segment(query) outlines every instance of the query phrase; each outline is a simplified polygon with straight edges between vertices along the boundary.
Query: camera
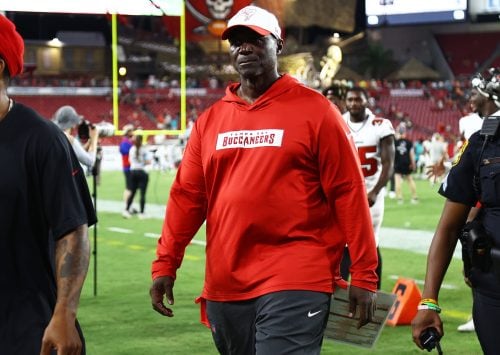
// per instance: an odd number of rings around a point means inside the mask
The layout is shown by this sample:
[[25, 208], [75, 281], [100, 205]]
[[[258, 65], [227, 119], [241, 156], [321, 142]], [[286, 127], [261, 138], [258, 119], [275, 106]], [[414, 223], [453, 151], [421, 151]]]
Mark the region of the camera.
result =
[[108, 122], [103, 121], [101, 122], [100, 122], [95, 125], [98, 131], [99, 138], [100, 137], [109, 137], [114, 136], [114, 133], [115, 129], [114, 125]]
[[441, 338], [441, 337], [435, 328], [426, 328], [420, 335], [419, 339], [422, 346], [425, 349], [429, 352], [433, 350], [436, 346], [438, 348], [438, 352], [441, 353], [439, 342]]
[[106, 122], [101, 122], [94, 125], [89, 121], [84, 119], [77, 128], [77, 132], [79, 140], [85, 141], [90, 138], [90, 129], [96, 128], [98, 132], [98, 137], [110, 137], [114, 135], [114, 130], [115, 130], [114, 126], [110, 123]]

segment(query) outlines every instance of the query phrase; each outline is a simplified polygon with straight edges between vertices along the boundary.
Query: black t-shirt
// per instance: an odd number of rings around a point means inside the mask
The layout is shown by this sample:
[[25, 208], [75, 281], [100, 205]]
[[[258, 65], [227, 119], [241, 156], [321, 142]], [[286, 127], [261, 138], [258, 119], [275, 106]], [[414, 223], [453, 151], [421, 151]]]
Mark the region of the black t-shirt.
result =
[[2, 287], [0, 294], [0, 354], [39, 354], [42, 335], [52, 315], [56, 300], [56, 284], [54, 270], [55, 241], [82, 224], [96, 224], [96, 216], [83, 171], [67, 139], [61, 130], [51, 122], [39, 116], [36, 112], [17, 102], [12, 109], [0, 123], [0, 283]]
[[400, 138], [395, 141], [395, 152], [394, 169], [395, 173], [406, 175], [410, 174], [412, 172], [411, 165], [411, 161], [410, 152], [413, 148], [413, 143], [409, 140], [404, 138]]
[[[484, 140], [479, 133], [474, 133], [464, 145], [454, 161], [452, 168], [447, 176], [442, 182], [439, 193], [454, 202], [460, 203], [473, 207], [479, 201], [481, 202], [482, 214], [482, 222], [485, 229], [492, 238], [496, 247], [500, 249], [500, 157], [498, 162], [494, 159], [500, 156], [500, 140], [492, 141], [487, 144], [481, 157], [481, 161], [488, 159], [490, 164], [480, 166], [479, 173], [480, 188], [476, 190], [473, 183], [475, 172], [478, 167], [481, 150]], [[500, 297], [500, 278], [492, 273], [483, 273], [478, 270], [472, 270], [471, 281], [479, 291], [495, 297]]]

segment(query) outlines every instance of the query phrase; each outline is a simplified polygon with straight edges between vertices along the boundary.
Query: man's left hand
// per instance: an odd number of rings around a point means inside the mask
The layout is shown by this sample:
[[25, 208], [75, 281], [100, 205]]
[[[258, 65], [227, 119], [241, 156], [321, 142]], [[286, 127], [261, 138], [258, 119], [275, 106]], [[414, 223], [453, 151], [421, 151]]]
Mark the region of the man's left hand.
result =
[[350, 285], [349, 292], [349, 310], [351, 317], [354, 317], [359, 307], [359, 320], [357, 328], [359, 329], [373, 320], [374, 315], [376, 308], [376, 300], [377, 296], [376, 293], [356, 286]]
[[373, 191], [368, 192], [368, 199], [369, 207], [371, 207], [375, 204], [378, 194], [378, 193], [372, 190]]
[[41, 355], [48, 355], [52, 354], [52, 350], [56, 350], [58, 355], [77, 355], [81, 354], [82, 348], [82, 343], [76, 328], [74, 318], [54, 315], [45, 330], [42, 342]]

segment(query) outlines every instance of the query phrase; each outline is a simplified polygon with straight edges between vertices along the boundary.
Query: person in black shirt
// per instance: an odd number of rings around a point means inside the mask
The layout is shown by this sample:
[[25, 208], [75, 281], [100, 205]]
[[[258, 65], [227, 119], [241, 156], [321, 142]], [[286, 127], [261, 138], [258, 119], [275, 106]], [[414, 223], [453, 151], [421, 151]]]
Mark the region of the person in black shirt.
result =
[[411, 203], [414, 204], [418, 203], [417, 191], [416, 190], [416, 185], [411, 174], [415, 169], [415, 160], [413, 144], [410, 140], [406, 138], [406, 133], [405, 129], [398, 128], [398, 132], [396, 136], [395, 145], [394, 173], [395, 181], [395, 193], [399, 204], [403, 204], [402, 181], [406, 180], [409, 184], [411, 196]]
[[95, 212], [82, 169], [64, 133], [52, 122], [39, 116], [36, 112], [8, 97], [7, 88], [11, 78], [22, 72], [24, 43], [11, 21], [0, 14], [0, 165], [2, 169], [0, 180], [0, 281], [2, 288], [0, 295], [0, 354], [51, 354], [56, 348], [58, 354], [80, 354], [85, 352], [84, 340], [76, 316], [81, 289], [88, 269], [89, 253], [88, 226], [96, 223]]
[[[473, 317], [475, 328], [483, 353], [487, 355], [498, 354], [500, 347], [499, 331], [500, 327], [500, 160], [500, 141], [498, 125], [500, 125], [500, 68], [490, 70], [491, 76], [489, 81], [477, 76], [472, 82], [473, 88], [470, 101], [474, 104], [479, 115], [488, 121], [479, 132], [474, 133], [456, 156], [451, 169], [441, 184], [439, 193], [447, 198], [429, 251], [423, 298], [416, 316], [412, 322], [412, 337], [418, 347], [424, 348], [419, 336], [428, 328], [435, 328], [439, 336], [443, 335], [443, 323], [439, 315], [438, 297], [440, 288], [460, 235], [465, 243], [464, 274], [473, 291]], [[463, 234], [465, 224], [473, 207], [477, 205], [478, 200], [481, 206], [479, 212], [472, 222], [467, 224], [467, 228], [473, 227], [473, 232]], [[474, 241], [470, 238], [463, 238], [466, 234], [475, 235]]]

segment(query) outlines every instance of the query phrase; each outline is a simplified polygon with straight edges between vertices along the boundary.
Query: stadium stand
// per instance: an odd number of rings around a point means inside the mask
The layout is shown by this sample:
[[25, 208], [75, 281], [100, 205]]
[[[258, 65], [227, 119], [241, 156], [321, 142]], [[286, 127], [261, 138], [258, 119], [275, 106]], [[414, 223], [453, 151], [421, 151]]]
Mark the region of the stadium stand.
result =
[[[491, 32], [478, 35], [477, 33], [456, 33], [436, 34], [436, 39], [440, 46], [450, 67], [455, 75], [459, 76], [462, 75], [467, 76], [472, 74], [481, 68], [482, 64], [488, 60], [495, 52], [499, 43], [500, 32]], [[497, 56], [495, 63], [500, 62], [500, 58]], [[494, 66], [494, 63], [489, 66]]]
[[[161, 121], [157, 118], [165, 111], [174, 116], [180, 111], [180, 101], [178, 96], [171, 94], [170, 90], [137, 89], [135, 93], [135, 99], [129, 103], [123, 102], [119, 104], [119, 123], [120, 127], [126, 124], [130, 123], [143, 129], [152, 129], [165, 128], [157, 126]], [[28, 105], [36, 110], [44, 117], [51, 119], [58, 108], [64, 105], [71, 105], [87, 120], [95, 124], [103, 121], [112, 123], [112, 102], [110, 96], [88, 96], [18, 95], [12, 97], [17, 101]], [[209, 106], [216, 100], [223, 95], [223, 90], [217, 89], [208, 91], [204, 90], [205, 96], [188, 96], [187, 101], [188, 110], [194, 110], [196, 116]], [[119, 143], [121, 137], [104, 137], [101, 143], [105, 145], [114, 145]]]
[[[437, 109], [432, 101], [423, 97], [401, 97], [381, 96], [378, 103], [385, 113], [389, 112], [392, 105], [396, 106], [400, 112], [407, 113], [412, 123], [412, 128], [407, 133], [408, 139], [415, 140], [421, 137], [427, 137], [438, 131], [442, 126], [452, 132], [458, 132], [458, 119], [462, 116], [459, 110], [452, 108]], [[396, 128], [400, 122], [396, 117], [390, 120]]]

